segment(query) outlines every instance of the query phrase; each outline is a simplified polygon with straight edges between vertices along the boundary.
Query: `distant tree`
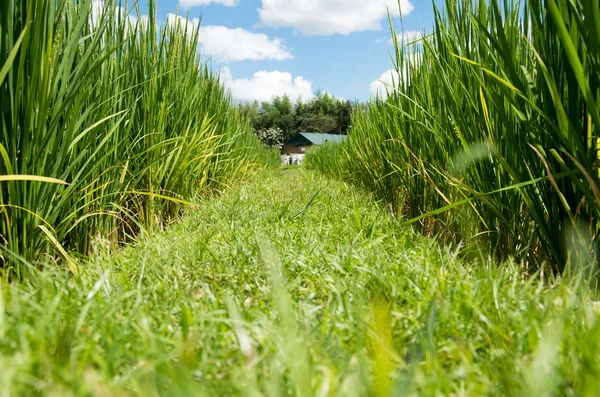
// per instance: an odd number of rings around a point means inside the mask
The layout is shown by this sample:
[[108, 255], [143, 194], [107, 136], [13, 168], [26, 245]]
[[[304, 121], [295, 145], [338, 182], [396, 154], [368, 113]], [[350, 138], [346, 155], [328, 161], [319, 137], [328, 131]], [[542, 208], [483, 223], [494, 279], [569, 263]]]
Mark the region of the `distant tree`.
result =
[[305, 113], [307, 108], [305, 104], [300, 100], [296, 103], [294, 111], [295, 111], [295, 116], [303, 116]]
[[338, 132], [341, 134], [347, 134], [351, 124], [351, 120], [352, 114], [353, 109], [351, 104], [348, 100], [340, 103], [340, 105], [337, 110], [336, 115], [337, 116]]
[[294, 104], [288, 96], [276, 97], [270, 102], [243, 104], [239, 105], [240, 112], [253, 126], [257, 135], [262, 140], [268, 145], [274, 145], [275, 140], [266, 136], [278, 135], [273, 132], [277, 130], [283, 144], [299, 131], [339, 134], [346, 134], [350, 128], [352, 112], [355, 106], [364, 110], [364, 105], [356, 103], [354, 105], [348, 101], [340, 100], [323, 91], [317, 91], [312, 99], [307, 102], [299, 100]]
[[282, 98], [278, 97], [275, 98], [271, 106], [271, 112], [274, 118], [274, 126], [282, 130], [283, 131], [283, 135], [286, 141], [292, 136], [298, 132], [298, 131], [294, 116], [294, 108], [290, 99], [286, 94]]
[[286, 141], [298, 132], [299, 132], [297, 124], [293, 114], [288, 114], [279, 116], [275, 123], [276, 127], [282, 130], [285, 141]]
[[273, 103], [273, 107], [277, 109], [278, 110], [280, 115], [284, 116], [293, 114], [294, 110], [292, 103], [290, 99], [287, 95], [285, 95], [281, 98], [278, 97], [274, 99]]
[[336, 119], [332, 116], [320, 114], [313, 114], [309, 116], [304, 118], [300, 127], [302, 131], [308, 132], [327, 133], [334, 134], [338, 132], [338, 125]]

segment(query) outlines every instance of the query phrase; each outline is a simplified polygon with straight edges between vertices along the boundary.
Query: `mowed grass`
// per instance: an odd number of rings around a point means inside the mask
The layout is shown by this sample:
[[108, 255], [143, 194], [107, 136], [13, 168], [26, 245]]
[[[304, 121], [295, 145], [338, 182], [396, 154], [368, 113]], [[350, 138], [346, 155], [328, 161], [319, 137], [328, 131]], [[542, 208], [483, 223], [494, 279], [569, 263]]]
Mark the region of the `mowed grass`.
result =
[[53, 266], [21, 283], [0, 282], [0, 389], [4, 395], [146, 395], [198, 396], [217, 395], [381, 396], [400, 395], [597, 395], [600, 390], [599, 362], [600, 326], [584, 287], [559, 281], [541, 283], [537, 277], [525, 277], [519, 267], [507, 262], [501, 266], [483, 261], [474, 265], [462, 263], [453, 253], [399, 225], [386, 209], [352, 186], [301, 169], [279, 170], [206, 202], [170, 230], [142, 239], [137, 245], [116, 253], [108, 252], [101, 240], [94, 241], [95, 256], [88, 262], [79, 264], [80, 274], [76, 277]]

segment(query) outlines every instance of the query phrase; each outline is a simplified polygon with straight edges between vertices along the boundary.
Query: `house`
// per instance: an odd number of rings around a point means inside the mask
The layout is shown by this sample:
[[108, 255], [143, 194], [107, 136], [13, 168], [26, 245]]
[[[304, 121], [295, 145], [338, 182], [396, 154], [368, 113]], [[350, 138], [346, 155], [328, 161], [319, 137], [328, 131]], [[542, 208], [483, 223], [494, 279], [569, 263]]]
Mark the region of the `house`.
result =
[[300, 132], [292, 137], [283, 148], [283, 154], [305, 154], [309, 147], [320, 146], [328, 142], [339, 143], [347, 139], [346, 135], [327, 134], [319, 133]]

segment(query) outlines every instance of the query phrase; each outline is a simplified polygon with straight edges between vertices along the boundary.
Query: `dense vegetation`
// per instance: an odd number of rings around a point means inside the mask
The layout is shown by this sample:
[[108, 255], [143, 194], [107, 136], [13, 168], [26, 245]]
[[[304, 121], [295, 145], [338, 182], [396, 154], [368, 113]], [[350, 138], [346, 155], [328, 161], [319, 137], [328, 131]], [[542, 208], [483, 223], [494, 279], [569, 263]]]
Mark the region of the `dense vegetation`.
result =
[[277, 97], [271, 102], [255, 103], [245, 103], [239, 105], [241, 112], [252, 124], [258, 137], [268, 146], [276, 146], [287, 141], [298, 132], [311, 132], [335, 134], [347, 134], [350, 127], [353, 105], [348, 101], [338, 99], [325, 92], [317, 92], [314, 99], [304, 103], [300, 98], [294, 105], [288, 96], [281, 98]]
[[416, 43], [404, 43], [395, 35], [397, 80], [389, 90], [389, 98], [371, 101], [367, 111], [355, 113], [349, 141], [342, 148], [313, 152], [308, 161], [313, 167], [358, 183], [392, 204], [397, 212], [423, 231], [471, 246], [488, 247], [481, 252], [494, 252], [498, 258], [516, 257], [531, 268], [547, 262], [553, 270], [563, 272], [573, 265], [595, 271], [598, 258], [598, 218], [600, 214], [599, 141], [600, 125], [600, 3], [596, 0], [532, 0], [520, 2], [447, 0], [443, 11], [435, 10], [436, 21], [432, 32]]
[[553, 282], [545, 289], [538, 279], [525, 279], [520, 267], [508, 262], [501, 267], [488, 261], [474, 265], [462, 262], [452, 249], [444, 249], [404, 227], [359, 189], [304, 170], [281, 170], [205, 202], [191, 216], [164, 233], [142, 238], [139, 245], [114, 256], [103, 250], [74, 277], [54, 266], [37, 275], [34, 288], [23, 283], [0, 283], [0, 386], [5, 395], [192, 396], [377, 396], [414, 395], [597, 396], [600, 391], [600, 321], [576, 282]]
[[[386, 96], [356, 110], [350, 121], [351, 104], [321, 93], [308, 104], [278, 97], [272, 104], [234, 106], [216, 77], [200, 62], [195, 33], [179, 22], [158, 27], [152, 0], [147, 19], [108, 0], [101, 10], [97, 2], [72, 0], [0, 1], [0, 332], [0, 395], [119, 396], [297, 395], [302, 396], [483, 395], [600, 396], [600, 327], [597, 289], [589, 287], [590, 271], [557, 276], [571, 265], [594, 271], [598, 253], [600, 86], [600, 4], [595, 0], [533, 0], [523, 3], [448, 0], [444, 12], [437, 11], [434, 32], [411, 46], [396, 40], [396, 67], [399, 78]], [[308, 165], [329, 175], [295, 168], [264, 170], [279, 161], [277, 151], [266, 150], [253, 133], [280, 128], [285, 139], [298, 130], [351, 134], [343, 145], [327, 144], [307, 154]], [[406, 226], [408, 222], [423, 232], [457, 244], [444, 246]], [[537, 267], [547, 261], [557, 273]]]
[[207, 189], [217, 189], [265, 165], [274, 155], [261, 150], [249, 124], [241, 119], [219, 82], [201, 62], [197, 47], [197, 34], [187, 35], [188, 29], [180, 23], [157, 27], [154, 4], [150, 0], [148, 19], [129, 16], [131, 10], [117, 7], [114, 1], [97, 2], [70, 0], [7, 0], [0, 3], [0, 265], [5, 275], [22, 272], [27, 264], [58, 260], [75, 271], [72, 253], [87, 254], [94, 249], [93, 242], [99, 236], [113, 242], [128, 241], [142, 230], [149, 231], [159, 228], [178, 214], [182, 205]]

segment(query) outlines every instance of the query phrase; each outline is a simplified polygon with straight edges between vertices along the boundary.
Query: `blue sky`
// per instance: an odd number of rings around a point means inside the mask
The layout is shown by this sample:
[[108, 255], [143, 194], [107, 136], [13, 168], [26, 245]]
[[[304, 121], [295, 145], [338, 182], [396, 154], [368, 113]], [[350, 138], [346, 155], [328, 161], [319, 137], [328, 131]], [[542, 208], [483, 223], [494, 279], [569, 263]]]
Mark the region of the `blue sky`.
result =
[[[386, 5], [398, 15], [397, 0], [158, 0], [158, 18], [161, 22], [175, 20], [173, 15], [179, 7], [179, 16], [188, 15], [197, 24], [197, 18], [202, 18], [200, 38], [203, 54], [211, 57], [210, 63], [215, 71], [220, 71], [227, 86], [231, 89], [234, 99], [242, 101], [266, 100], [275, 95], [286, 93], [293, 99], [300, 97], [304, 99], [316, 90], [324, 90], [339, 98], [364, 100], [372, 94], [377, 87], [376, 80], [391, 78], [390, 33], [387, 22]], [[404, 32], [431, 30], [433, 17], [431, 1], [402, 0]], [[395, 18], [396, 28], [401, 29], [399, 18]]]

